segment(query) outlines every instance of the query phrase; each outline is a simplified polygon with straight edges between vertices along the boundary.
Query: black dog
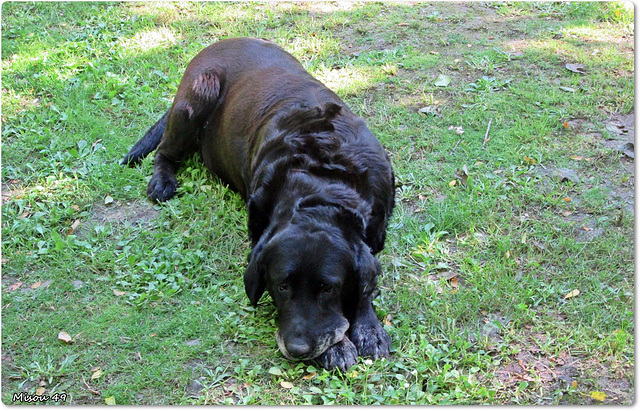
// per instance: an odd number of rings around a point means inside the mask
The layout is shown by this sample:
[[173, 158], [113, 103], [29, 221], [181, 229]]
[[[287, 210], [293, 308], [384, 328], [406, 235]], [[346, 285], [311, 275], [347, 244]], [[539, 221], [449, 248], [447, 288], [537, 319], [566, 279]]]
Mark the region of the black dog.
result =
[[295, 58], [270, 41], [256, 39], [227, 39], [214, 44], [200, 52], [188, 65], [171, 108], [124, 157], [123, 164], [135, 165], [157, 147], [154, 172], [147, 189], [148, 197], [163, 202], [175, 194], [177, 183], [175, 173], [185, 157], [199, 150], [207, 168], [240, 194], [247, 203], [249, 233], [253, 245], [244, 279], [246, 291], [254, 307], [266, 289], [274, 300], [279, 316], [278, 347], [287, 359], [316, 360], [322, 367], [346, 369], [357, 361], [357, 356], [380, 357], [389, 355], [390, 338], [380, 324], [372, 307], [373, 294], [381, 266], [374, 255], [383, 249], [387, 224], [394, 205], [394, 177], [389, 157], [362, 120], [347, 108], [338, 96], [308, 74]]

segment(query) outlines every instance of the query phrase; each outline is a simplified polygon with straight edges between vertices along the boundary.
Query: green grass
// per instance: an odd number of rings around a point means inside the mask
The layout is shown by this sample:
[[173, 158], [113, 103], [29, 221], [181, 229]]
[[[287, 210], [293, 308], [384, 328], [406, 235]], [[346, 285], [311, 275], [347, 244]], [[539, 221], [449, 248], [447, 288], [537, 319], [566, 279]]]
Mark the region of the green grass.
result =
[[[634, 386], [633, 165], [604, 140], [628, 138], [611, 133], [610, 123], [634, 110], [633, 12], [616, 2], [396, 3], [7, 3], [2, 7], [2, 402], [12, 404], [13, 393], [66, 393], [64, 403], [87, 404], [221, 404], [600, 404], [590, 393], [604, 391], [606, 404], [632, 404]], [[254, 310], [244, 294], [242, 277], [249, 249], [243, 200], [209, 175], [195, 157], [179, 172], [179, 195], [164, 205], [153, 205], [143, 197], [153, 167], [150, 157], [138, 168], [121, 168], [117, 162], [168, 107], [187, 63], [199, 50], [214, 41], [231, 36], [266, 37], [284, 46], [363, 117], [391, 155], [398, 181], [397, 206], [380, 259], [384, 268], [375, 310], [393, 339], [391, 358], [361, 362], [344, 374], [284, 360], [275, 344], [275, 310], [267, 297]], [[433, 85], [440, 73], [452, 78], [447, 88]], [[570, 73], [565, 64], [584, 64], [586, 74]], [[469, 173], [464, 187], [455, 176], [465, 165]], [[562, 169], [570, 169], [579, 179], [561, 181]], [[75, 339], [69, 344], [57, 339], [62, 330]], [[437, 115], [419, 113], [426, 105], [435, 107]], [[572, 289], [581, 291], [577, 297], [564, 298]]]

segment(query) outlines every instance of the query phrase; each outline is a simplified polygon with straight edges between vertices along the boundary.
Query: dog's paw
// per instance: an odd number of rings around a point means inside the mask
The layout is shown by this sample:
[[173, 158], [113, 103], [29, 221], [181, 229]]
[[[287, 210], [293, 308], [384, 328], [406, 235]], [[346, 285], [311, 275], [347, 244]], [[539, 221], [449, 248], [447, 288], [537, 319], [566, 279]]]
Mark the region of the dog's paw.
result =
[[149, 182], [147, 189], [147, 194], [149, 198], [161, 202], [169, 200], [170, 198], [174, 196], [177, 188], [177, 180], [174, 174], [160, 173], [154, 174]]
[[391, 343], [390, 337], [380, 324], [376, 322], [373, 324], [354, 324], [350, 331], [350, 337], [357, 350], [359, 356], [365, 357], [369, 357], [374, 359], [389, 356]]
[[332, 346], [326, 351], [314, 360], [320, 365], [327, 370], [331, 370], [337, 368], [342, 371], [346, 370], [357, 362], [358, 353], [354, 344], [345, 336], [342, 341]]

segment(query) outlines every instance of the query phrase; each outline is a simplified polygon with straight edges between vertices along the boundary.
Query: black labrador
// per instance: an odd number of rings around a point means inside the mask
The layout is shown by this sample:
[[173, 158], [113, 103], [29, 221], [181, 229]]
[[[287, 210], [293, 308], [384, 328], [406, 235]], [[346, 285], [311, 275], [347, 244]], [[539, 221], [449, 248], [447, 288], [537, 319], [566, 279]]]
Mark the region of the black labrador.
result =
[[277, 307], [279, 328], [277, 335], [277, 345], [287, 359], [315, 360], [326, 369], [345, 369], [356, 363], [358, 356], [377, 358], [389, 355], [390, 339], [378, 320], [371, 304], [381, 265], [374, 255], [383, 249], [388, 221], [394, 206], [394, 176], [388, 155], [360, 117], [356, 116], [339, 97], [305, 71], [297, 60], [274, 43], [261, 39], [240, 38], [222, 40], [202, 50], [187, 67], [170, 110], [137, 142], [123, 160], [124, 164], [135, 165], [156, 148], [154, 171], [147, 190], [148, 197], [157, 201], [166, 201], [176, 193], [176, 172], [184, 158], [199, 150], [207, 168], [240, 194], [247, 203], [249, 233], [253, 246], [244, 276], [246, 293], [254, 307], [267, 289]]

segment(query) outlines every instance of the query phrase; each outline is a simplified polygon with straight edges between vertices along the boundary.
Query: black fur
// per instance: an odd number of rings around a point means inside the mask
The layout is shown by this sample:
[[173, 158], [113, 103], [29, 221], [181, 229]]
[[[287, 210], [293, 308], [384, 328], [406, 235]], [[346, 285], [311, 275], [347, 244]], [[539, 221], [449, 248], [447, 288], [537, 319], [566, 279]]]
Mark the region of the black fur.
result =
[[357, 361], [358, 356], [380, 357], [389, 355], [390, 339], [373, 312], [372, 301], [381, 266], [375, 255], [384, 248], [387, 224], [394, 205], [394, 178], [389, 157], [365, 124], [335, 94], [309, 75], [293, 57], [272, 43], [256, 39], [228, 39], [206, 48], [191, 61], [180, 84], [172, 107], [143, 137], [124, 158], [123, 164], [134, 165], [157, 146], [154, 171], [146, 192], [153, 200], [164, 201], [174, 196], [177, 185], [175, 174], [186, 155], [199, 151], [207, 168], [240, 193], [247, 203], [249, 233], [252, 249], [244, 276], [245, 290], [252, 304], [256, 305], [265, 291], [269, 292], [278, 310], [278, 346], [287, 359], [316, 360], [322, 367], [346, 369]]

